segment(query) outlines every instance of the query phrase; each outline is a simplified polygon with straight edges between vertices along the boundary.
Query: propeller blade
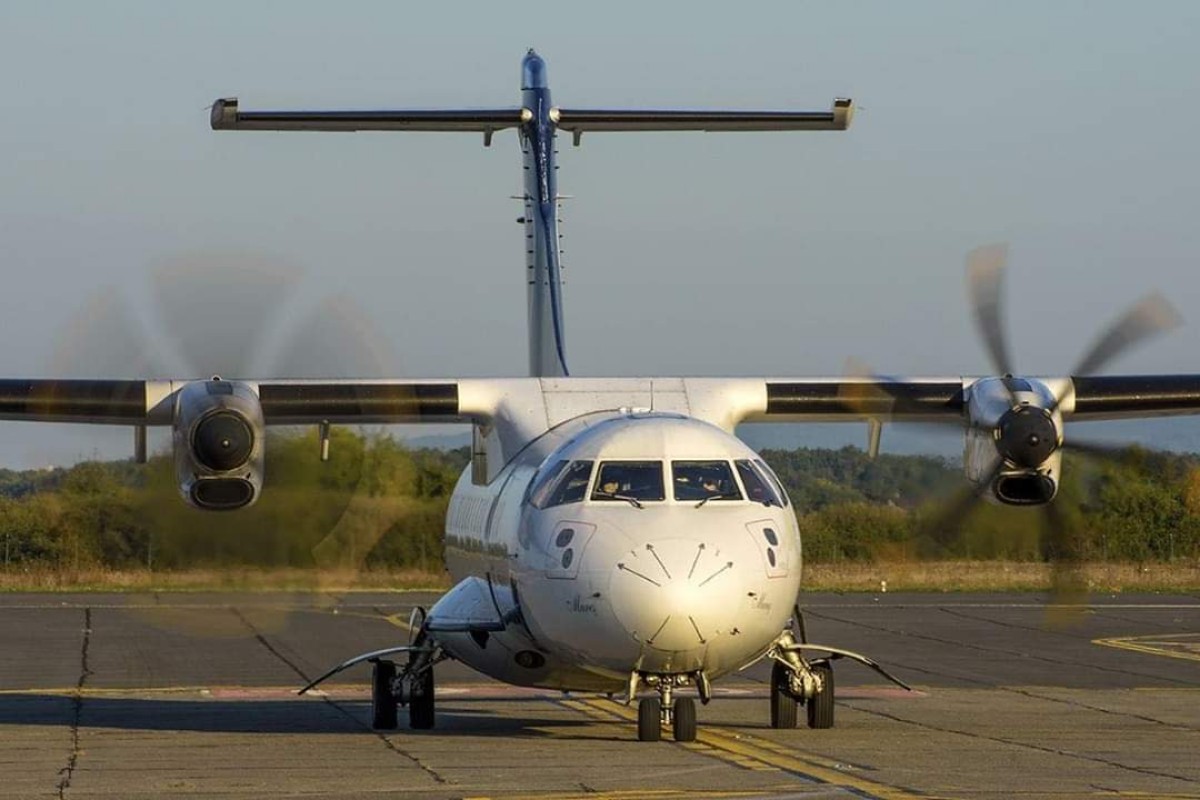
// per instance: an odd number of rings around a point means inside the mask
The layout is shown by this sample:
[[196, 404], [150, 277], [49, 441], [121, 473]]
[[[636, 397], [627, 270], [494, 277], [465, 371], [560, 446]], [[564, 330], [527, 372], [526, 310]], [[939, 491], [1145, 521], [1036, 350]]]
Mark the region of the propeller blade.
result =
[[401, 374], [398, 358], [392, 345], [360, 305], [346, 295], [326, 297], [290, 328], [287, 340], [271, 360], [273, 372], [279, 377], [321, 379], [394, 377]]
[[1113, 462], [1122, 461], [1129, 455], [1129, 445], [1119, 445], [1071, 437], [1064, 439], [1062, 449], [1102, 460]]
[[249, 256], [217, 253], [196, 255], [172, 260], [157, 267], [151, 277], [152, 289], [163, 340], [173, 347], [178, 374], [199, 378], [217, 375], [230, 379], [251, 377], [253, 361], [300, 281], [301, 273], [298, 269]]
[[1112, 323], [1104, 333], [1097, 338], [1073, 371], [1071, 375], [1089, 375], [1100, 371], [1107, 363], [1126, 350], [1140, 342], [1179, 326], [1182, 320], [1172, 305], [1161, 294], [1155, 293], [1144, 298], [1133, 306], [1121, 317]]
[[1003, 281], [1007, 258], [1007, 244], [997, 244], [978, 248], [967, 256], [967, 275], [968, 295], [977, 327], [986, 347], [993, 367], [998, 375], [1012, 375], [1012, 364], [1009, 354], [1002, 313]]
[[1060, 629], [1077, 624], [1081, 618], [1087, 595], [1086, 582], [1082, 573], [1082, 547], [1080, 526], [1076, 514], [1068, 513], [1055, 501], [1042, 506], [1046, 527], [1043, 551], [1051, 566], [1051, 583], [1049, 604], [1046, 611], [1046, 622], [1049, 627]]
[[953, 539], [961, 534], [961, 528], [964, 523], [984, 500], [984, 495], [1003, 468], [1003, 460], [997, 459], [982, 482], [960, 489], [942, 511], [920, 527], [920, 531], [928, 538], [944, 550], [948, 549]]

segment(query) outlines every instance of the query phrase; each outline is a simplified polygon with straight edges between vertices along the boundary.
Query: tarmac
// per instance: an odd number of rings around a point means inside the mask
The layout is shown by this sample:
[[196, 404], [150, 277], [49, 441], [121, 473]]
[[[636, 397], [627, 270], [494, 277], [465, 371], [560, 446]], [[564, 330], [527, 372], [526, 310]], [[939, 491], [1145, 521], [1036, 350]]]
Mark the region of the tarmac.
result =
[[754, 798], [1200, 798], [1200, 596], [1094, 596], [1064, 619], [1049, 615], [1038, 596], [1021, 594], [802, 594], [810, 639], [867, 653], [917, 689], [905, 693], [859, 665], [837, 662], [836, 728], [774, 730], [768, 725], [767, 670], [760, 665], [718, 683], [713, 703], [699, 709], [700, 737], [694, 744], [636, 742], [633, 709], [603, 697], [534, 691], [499, 685], [453, 662], [438, 665], [438, 723], [434, 731], [399, 730], [372, 732], [365, 666], [346, 672], [317, 696], [296, 697], [296, 687], [352, 654], [404, 642], [410, 609], [437, 599], [429, 593], [257, 594], [8, 594], [0, 601], [0, 798], [357, 798], [369, 795], [414, 798]]

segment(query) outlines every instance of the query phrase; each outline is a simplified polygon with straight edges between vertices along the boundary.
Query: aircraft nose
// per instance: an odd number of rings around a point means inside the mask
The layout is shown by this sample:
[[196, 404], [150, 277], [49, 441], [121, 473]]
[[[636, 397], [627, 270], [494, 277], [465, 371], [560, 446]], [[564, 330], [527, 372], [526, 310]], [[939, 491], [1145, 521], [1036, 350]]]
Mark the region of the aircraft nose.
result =
[[691, 650], [702, 647], [719, 634], [728, 632], [733, 626], [738, 604], [730, 602], [731, 592], [739, 582], [737, 553], [722, 554], [721, 549], [711, 543], [680, 539], [666, 539], [647, 543], [631, 550], [617, 563], [612, 579], [613, 610], [622, 627], [637, 641], [656, 650], [674, 652]]

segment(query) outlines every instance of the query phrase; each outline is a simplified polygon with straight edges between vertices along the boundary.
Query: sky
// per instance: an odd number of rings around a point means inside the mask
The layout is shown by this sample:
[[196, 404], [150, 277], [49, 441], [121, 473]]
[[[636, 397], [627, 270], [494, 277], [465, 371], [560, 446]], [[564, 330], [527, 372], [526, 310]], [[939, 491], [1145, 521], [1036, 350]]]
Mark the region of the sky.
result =
[[[348, 362], [360, 373], [429, 378], [520, 375], [526, 370], [524, 260], [518, 216], [521, 169], [515, 132], [500, 133], [486, 150], [475, 134], [324, 134], [211, 132], [207, 108], [216, 97], [239, 96], [243, 108], [465, 107], [518, 105], [520, 58], [532, 46], [546, 58], [556, 104], [569, 106], [827, 109], [834, 96], [853, 96], [860, 109], [848, 133], [620, 133], [587, 135], [578, 149], [561, 140], [559, 190], [574, 197], [563, 208], [567, 354], [573, 375], [840, 375], [851, 356], [888, 375], [978, 375], [988, 368], [964, 299], [963, 260], [969, 249], [996, 241], [1010, 244], [1008, 321], [1016, 364], [1027, 374], [1065, 373], [1108, 321], [1149, 290], [1164, 292], [1186, 320], [1200, 321], [1199, 160], [1194, 157], [1200, 4], [1185, 2], [564, 3], [38, 2], [0, 3], [0, 238], [5, 291], [0, 292], [0, 374], [12, 377], [131, 375], [148, 369], [180, 371], [213, 355], [271, 377], [317, 369], [340, 347], [321, 343], [366, 338], [372, 356]], [[0, 466], [38, 466], [131, 453], [132, 434], [124, 430], [2, 423]], [[1112, 363], [1109, 372], [1200, 372], [1200, 327], [1193, 323]], [[1167, 439], [1194, 436], [1200, 420], [1152, 428]], [[832, 434], [824, 427], [794, 435], [823, 443]]]

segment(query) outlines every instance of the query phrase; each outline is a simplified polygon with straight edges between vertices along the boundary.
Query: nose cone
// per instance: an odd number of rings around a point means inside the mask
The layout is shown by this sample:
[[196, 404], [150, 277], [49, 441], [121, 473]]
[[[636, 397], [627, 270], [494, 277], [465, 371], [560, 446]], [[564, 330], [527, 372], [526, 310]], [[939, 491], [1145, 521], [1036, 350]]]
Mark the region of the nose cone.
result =
[[546, 63], [534, 50], [530, 48], [522, 63], [522, 89], [539, 89], [547, 87]]
[[733, 629], [738, 606], [735, 598], [746, 595], [740, 586], [743, 567], [739, 569], [732, 554], [722, 555], [718, 548], [691, 540], [666, 539], [648, 543], [631, 551], [616, 566], [612, 579], [613, 610], [622, 627], [637, 641], [654, 650], [666, 652], [692, 651], [706, 646], [710, 640]]

